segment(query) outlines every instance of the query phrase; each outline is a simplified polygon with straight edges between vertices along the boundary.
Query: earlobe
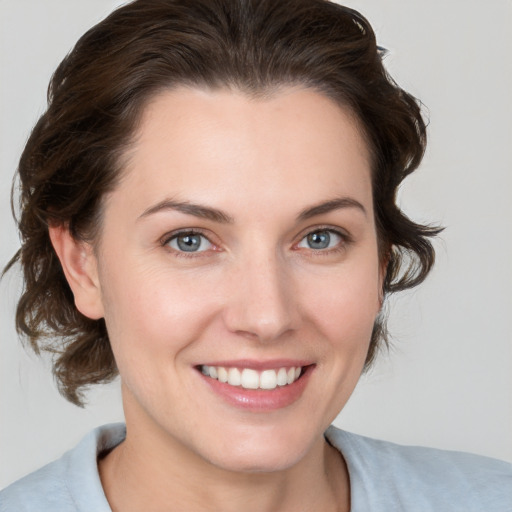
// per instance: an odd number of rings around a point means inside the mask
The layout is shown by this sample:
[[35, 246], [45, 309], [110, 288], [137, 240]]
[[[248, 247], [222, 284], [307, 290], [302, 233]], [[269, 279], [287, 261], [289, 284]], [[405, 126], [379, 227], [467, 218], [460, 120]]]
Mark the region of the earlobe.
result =
[[91, 244], [76, 240], [71, 234], [66, 226], [49, 226], [49, 235], [54, 249], [59, 259], [67, 281], [73, 293], [77, 309], [84, 315], [92, 319], [98, 319], [104, 316], [100, 285], [98, 275], [97, 260]]

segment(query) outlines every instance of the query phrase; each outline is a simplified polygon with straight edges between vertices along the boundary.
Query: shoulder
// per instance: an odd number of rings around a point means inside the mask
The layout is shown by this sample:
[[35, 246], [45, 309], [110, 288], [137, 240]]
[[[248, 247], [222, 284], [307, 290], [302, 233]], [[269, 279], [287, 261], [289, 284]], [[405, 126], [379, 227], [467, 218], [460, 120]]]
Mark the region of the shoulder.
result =
[[419, 447], [410, 447], [373, 439], [342, 431], [331, 426], [326, 433], [327, 440], [340, 451], [345, 458], [350, 476], [353, 508], [354, 512], [361, 510], [389, 510], [428, 511], [433, 510], [474, 512], [512, 512], [512, 464], [472, 454]]
[[123, 424], [114, 424], [97, 428], [91, 432], [74, 448], [66, 453], [62, 457], [19, 480], [15, 482], [0, 492], [0, 512], [20, 512], [36, 510], [42, 512], [64, 512], [94, 510], [98, 512], [112, 512], [102, 490], [97, 467], [97, 457], [99, 453], [111, 449], [121, 442], [125, 436], [125, 429]]

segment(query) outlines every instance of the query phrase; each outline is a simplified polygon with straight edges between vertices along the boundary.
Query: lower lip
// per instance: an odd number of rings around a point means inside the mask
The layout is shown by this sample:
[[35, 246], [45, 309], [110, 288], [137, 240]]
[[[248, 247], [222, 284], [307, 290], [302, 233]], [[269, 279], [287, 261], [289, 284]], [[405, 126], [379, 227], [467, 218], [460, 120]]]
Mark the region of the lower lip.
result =
[[214, 392], [231, 405], [241, 409], [257, 412], [264, 412], [278, 410], [290, 406], [300, 398], [304, 391], [314, 367], [313, 365], [305, 368], [300, 378], [291, 384], [283, 386], [279, 386], [272, 390], [252, 389], [246, 389], [240, 386], [232, 386], [199, 373], [205, 382]]

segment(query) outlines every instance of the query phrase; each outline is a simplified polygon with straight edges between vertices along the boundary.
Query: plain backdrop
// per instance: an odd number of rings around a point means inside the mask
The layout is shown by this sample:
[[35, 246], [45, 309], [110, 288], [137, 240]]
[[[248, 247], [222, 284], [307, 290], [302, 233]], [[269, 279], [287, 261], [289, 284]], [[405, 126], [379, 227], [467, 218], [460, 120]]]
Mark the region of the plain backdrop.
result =
[[[424, 285], [389, 301], [393, 342], [390, 353], [383, 352], [375, 368], [363, 378], [347, 406], [336, 421], [337, 425], [356, 432], [406, 444], [418, 444], [473, 452], [512, 461], [512, 206], [512, 96], [511, 47], [512, 2], [508, 0], [429, 0], [353, 0], [347, 4], [361, 11], [375, 27], [379, 43], [389, 50], [386, 65], [400, 85], [421, 99], [428, 109], [430, 145], [422, 168], [401, 189], [400, 200], [406, 212], [419, 222], [438, 222], [448, 227], [436, 245], [438, 252], [437, 267]], [[83, 32], [121, 3], [111, 0], [0, 0], [0, 265], [4, 265], [18, 248], [18, 239], [11, 216], [9, 201], [11, 179], [29, 130], [44, 110], [46, 87], [53, 70]], [[69, 404], [59, 395], [52, 379], [49, 361], [24, 351], [14, 331], [14, 310], [21, 283], [17, 269], [6, 276], [0, 284], [0, 488], [62, 454], [94, 426], [123, 419], [118, 383], [95, 389], [89, 395], [90, 405], [83, 410]]]

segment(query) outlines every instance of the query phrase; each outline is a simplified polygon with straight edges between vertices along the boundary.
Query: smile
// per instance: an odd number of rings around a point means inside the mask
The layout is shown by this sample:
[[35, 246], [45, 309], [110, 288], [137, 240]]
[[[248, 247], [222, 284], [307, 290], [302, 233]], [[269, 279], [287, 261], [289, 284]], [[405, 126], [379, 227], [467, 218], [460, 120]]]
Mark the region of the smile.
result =
[[221, 366], [200, 365], [200, 370], [203, 375], [235, 387], [241, 387], [245, 389], [254, 389], [271, 390], [292, 384], [301, 377], [302, 367], [284, 367], [259, 371], [249, 368], [240, 369], [235, 367], [229, 368]]

